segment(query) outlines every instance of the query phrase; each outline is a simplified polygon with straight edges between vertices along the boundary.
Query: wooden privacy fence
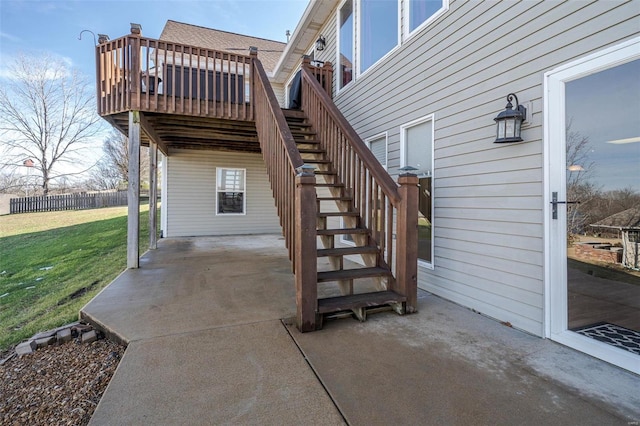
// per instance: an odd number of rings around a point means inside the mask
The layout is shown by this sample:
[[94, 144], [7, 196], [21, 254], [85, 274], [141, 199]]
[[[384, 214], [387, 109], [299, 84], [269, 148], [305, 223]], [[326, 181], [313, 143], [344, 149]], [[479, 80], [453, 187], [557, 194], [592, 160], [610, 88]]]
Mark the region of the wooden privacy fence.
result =
[[10, 199], [10, 214], [19, 213], [56, 211], [89, 209], [127, 205], [127, 191], [114, 191], [116, 192], [98, 193], [83, 193], [56, 195], [15, 198]]

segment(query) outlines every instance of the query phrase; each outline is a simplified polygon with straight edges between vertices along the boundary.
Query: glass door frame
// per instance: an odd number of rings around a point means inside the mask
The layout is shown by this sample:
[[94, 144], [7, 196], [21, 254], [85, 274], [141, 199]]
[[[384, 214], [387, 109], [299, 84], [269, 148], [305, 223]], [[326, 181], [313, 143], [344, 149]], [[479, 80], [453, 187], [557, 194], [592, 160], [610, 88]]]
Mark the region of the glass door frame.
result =
[[551, 213], [551, 204], [552, 194], [556, 191], [559, 200], [566, 201], [566, 152], [565, 83], [635, 60], [640, 58], [640, 36], [617, 45], [589, 55], [556, 68], [544, 74], [544, 182], [545, 260], [545, 337], [638, 374], [640, 374], [640, 356], [631, 353], [568, 330], [568, 320], [566, 222], [566, 204], [558, 204], [558, 219], [553, 219]]

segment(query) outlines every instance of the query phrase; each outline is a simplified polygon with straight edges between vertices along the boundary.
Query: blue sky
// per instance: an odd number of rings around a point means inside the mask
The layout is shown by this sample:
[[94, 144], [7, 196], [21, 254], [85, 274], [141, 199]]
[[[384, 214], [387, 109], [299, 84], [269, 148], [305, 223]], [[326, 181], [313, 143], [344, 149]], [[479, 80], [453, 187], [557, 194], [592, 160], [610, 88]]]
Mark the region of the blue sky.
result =
[[566, 97], [567, 119], [572, 119], [572, 129], [589, 138], [590, 144], [589, 160], [596, 164], [589, 178], [604, 190], [632, 188], [640, 193], [640, 124], [638, 107], [640, 103], [640, 60], [635, 60], [573, 81], [566, 84]]
[[168, 19], [207, 27], [286, 42], [285, 30], [293, 32], [309, 0], [213, 0], [191, 1], [164, 1], [142, 0], [135, 1], [111, 0], [57, 1], [53, 0], [0, 0], [0, 76], [5, 66], [18, 52], [31, 53], [46, 51], [62, 57], [93, 80], [95, 73], [95, 65], [92, 34], [85, 32], [79, 41], [78, 36], [82, 30], [89, 30], [96, 34], [101, 33], [109, 35], [112, 39], [128, 34], [131, 21], [142, 25], [144, 35], [153, 38], [158, 38]]
[[[286, 42], [286, 30], [293, 32], [307, 5], [309, 0], [229, 0], [169, 1], [140, 0], [136, 1], [112, 0], [89, 0], [77, 1], [55, 0], [0, 0], [0, 84], [3, 76], [8, 74], [7, 67], [18, 53], [36, 55], [45, 52], [62, 58], [65, 62], [85, 75], [90, 83], [95, 84], [95, 62], [94, 39], [92, 33], [84, 32], [80, 41], [78, 37], [83, 30], [105, 34], [113, 39], [129, 34], [131, 22], [142, 24], [142, 35], [158, 39], [167, 20], [171, 20], [274, 40]], [[104, 130], [83, 153], [84, 163], [97, 161], [102, 154], [101, 146], [109, 126], [102, 120]]]

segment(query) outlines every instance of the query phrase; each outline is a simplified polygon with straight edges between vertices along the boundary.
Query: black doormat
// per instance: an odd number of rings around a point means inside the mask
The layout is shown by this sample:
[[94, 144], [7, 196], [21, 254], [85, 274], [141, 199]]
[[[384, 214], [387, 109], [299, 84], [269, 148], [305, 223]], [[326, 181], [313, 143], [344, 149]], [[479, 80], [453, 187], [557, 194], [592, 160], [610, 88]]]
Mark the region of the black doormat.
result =
[[622, 327], [611, 323], [602, 322], [572, 329], [572, 331], [608, 344], [631, 352], [640, 356], [640, 332]]

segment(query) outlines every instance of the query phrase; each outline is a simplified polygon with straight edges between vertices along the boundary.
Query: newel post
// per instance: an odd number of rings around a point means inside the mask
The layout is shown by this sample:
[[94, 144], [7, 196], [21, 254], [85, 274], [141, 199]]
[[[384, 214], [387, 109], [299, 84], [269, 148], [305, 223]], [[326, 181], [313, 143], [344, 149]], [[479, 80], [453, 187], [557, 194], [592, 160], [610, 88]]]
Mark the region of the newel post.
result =
[[129, 87], [130, 91], [129, 95], [131, 100], [130, 109], [135, 110], [139, 110], [141, 101], [141, 80], [142, 76], [141, 71], [141, 45], [140, 41], [141, 35], [141, 27], [137, 24], [131, 23], [131, 33], [128, 38], [130, 45], [131, 53], [131, 59], [129, 81]]
[[250, 79], [250, 119], [254, 119], [255, 115], [255, 108], [256, 100], [255, 91], [256, 69], [256, 60], [258, 56], [258, 48], [250, 45], [249, 52], [251, 60]]
[[406, 305], [406, 313], [417, 312], [417, 266], [418, 244], [418, 217], [419, 199], [418, 177], [411, 173], [404, 173], [398, 177], [400, 201], [397, 216], [396, 281], [394, 290], [407, 298]]
[[333, 85], [333, 67], [331, 62], [328, 61], [324, 63], [323, 67], [325, 78], [326, 84], [324, 84], [325, 91], [326, 91], [329, 96], [329, 97], [333, 99], [333, 95], [332, 91]]
[[317, 295], [317, 262], [316, 223], [317, 210], [315, 186], [316, 182], [313, 167], [303, 166], [298, 169], [298, 173], [295, 179], [295, 249], [294, 253], [295, 259], [295, 270], [296, 304], [297, 309], [296, 322], [298, 329], [302, 332], [314, 331], [316, 327]]

